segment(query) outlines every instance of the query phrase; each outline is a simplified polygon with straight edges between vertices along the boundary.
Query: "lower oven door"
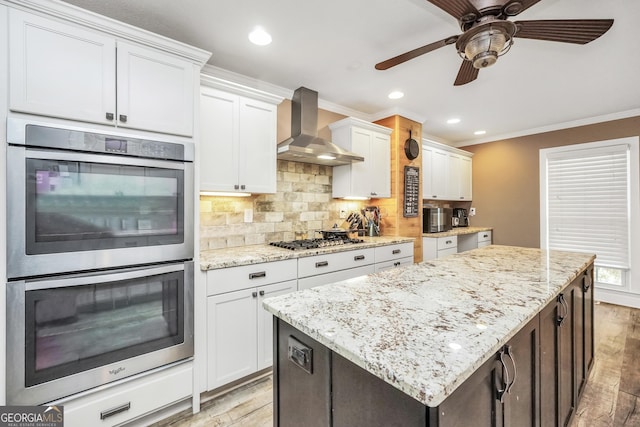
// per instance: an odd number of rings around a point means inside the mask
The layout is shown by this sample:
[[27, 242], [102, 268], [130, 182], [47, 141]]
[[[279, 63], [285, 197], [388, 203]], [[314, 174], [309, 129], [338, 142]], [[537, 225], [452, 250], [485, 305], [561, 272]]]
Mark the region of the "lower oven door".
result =
[[33, 405], [53, 401], [98, 386], [193, 356], [193, 261], [175, 264], [165, 264], [144, 268], [131, 268], [91, 274], [62, 276], [46, 279], [9, 282], [6, 287], [7, 293], [7, 405]]

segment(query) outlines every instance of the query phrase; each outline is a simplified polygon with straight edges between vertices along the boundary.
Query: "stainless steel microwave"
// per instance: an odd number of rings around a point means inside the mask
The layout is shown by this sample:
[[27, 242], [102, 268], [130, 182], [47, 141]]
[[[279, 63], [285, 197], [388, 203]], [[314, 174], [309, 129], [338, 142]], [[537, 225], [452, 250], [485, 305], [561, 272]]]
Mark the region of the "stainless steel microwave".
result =
[[452, 229], [452, 216], [453, 210], [450, 208], [423, 208], [423, 233], [434, 233], [447, 231]]

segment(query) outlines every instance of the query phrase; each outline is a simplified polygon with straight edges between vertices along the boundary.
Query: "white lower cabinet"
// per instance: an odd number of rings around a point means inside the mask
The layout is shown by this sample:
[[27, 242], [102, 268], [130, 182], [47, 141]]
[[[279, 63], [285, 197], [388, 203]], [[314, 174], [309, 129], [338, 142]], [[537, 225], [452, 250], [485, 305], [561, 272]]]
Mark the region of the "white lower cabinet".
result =
[[486, 246], [491, 245], [492, 241], [492, 231], [483, 231], [485, 232], [481, 232], [477, 233], [477, 244], [478, 248]]
[[450, 236], [446, 237], [432, 238], [427, 237], [423, 237], [423, 261], [425, 260], [441, 258], [458, 252], [457, 243], [457, 236]]
[[208, 271], [207, 276], [207, 360], [207, 389], [211, 390], [236, 380], [272, 365], [272, 316], [262, 308], [262, 299], [295, 291], [297, 287], [296, 276], [297, 272], [296, 259], [251, 265]]
[[375, 248], [375, 272], [376, 272], [399, 267], [405, 265], [409, 265], [413, 263], [413, 242], [405, 243], [384, 246]]
[[193, 371], [192, 362], [188, 361], [171, 367], [158, 369], [153, 373], [142, 375], [138, 378], [123, 381], [121, 384], [110, 387], [79, 397], [56, 403], [64, 406], [64, 427], [109, 426], [119, 425], [151, 413], [159, 408], [167, 406], [192, 397], [193, 389]]
[[364, 249], [355, 250], [304, 257], [298, 259], [298, 287], [300, 290], [331, 283], [373, 273], [375, 270], [374, 264], [375, 260], [374, 255], [375, 251], [373, 247]]
[[465, 234], [461, 234], [456, 236], [444, 237], [423, 237], [423, 261], [439, 258], [452, 254], [466, 251], [486, 246], [491, 245], [492, 241], [492, 231], [489, 230], [481, 232]]

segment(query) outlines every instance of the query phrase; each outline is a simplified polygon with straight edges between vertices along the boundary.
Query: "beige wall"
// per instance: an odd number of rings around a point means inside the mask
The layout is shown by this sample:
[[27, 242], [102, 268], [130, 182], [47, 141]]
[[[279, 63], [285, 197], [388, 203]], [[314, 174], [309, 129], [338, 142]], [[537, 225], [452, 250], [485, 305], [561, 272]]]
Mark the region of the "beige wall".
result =
[[474, 226], [494, 226], [493, 243], [497, 244], [530, 247], [540, 247], [539, 232], [540, 222], [539, 207], [539, 150], [545, 148], [619, 138], [640, 135], [640, 116], [635, 117], [528, 136], [469, 146], [460, 148], [474, 153], [473, 162], [473, 204], [478, 213], [471, 220]]

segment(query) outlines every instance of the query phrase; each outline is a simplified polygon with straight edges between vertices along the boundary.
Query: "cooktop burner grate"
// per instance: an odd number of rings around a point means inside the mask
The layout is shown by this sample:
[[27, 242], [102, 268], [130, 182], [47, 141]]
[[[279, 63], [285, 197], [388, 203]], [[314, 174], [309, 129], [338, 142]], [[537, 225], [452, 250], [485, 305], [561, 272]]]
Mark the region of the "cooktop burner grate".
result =
[[361, 243], [365, 241], [361, 239], [339, 238], [322, 239], [319, 238], [315, 239], [307, 239], [288, 241], [271, 242], [270, 245], [291, 250], [299, 250], [320, 248], [327, 247]]

